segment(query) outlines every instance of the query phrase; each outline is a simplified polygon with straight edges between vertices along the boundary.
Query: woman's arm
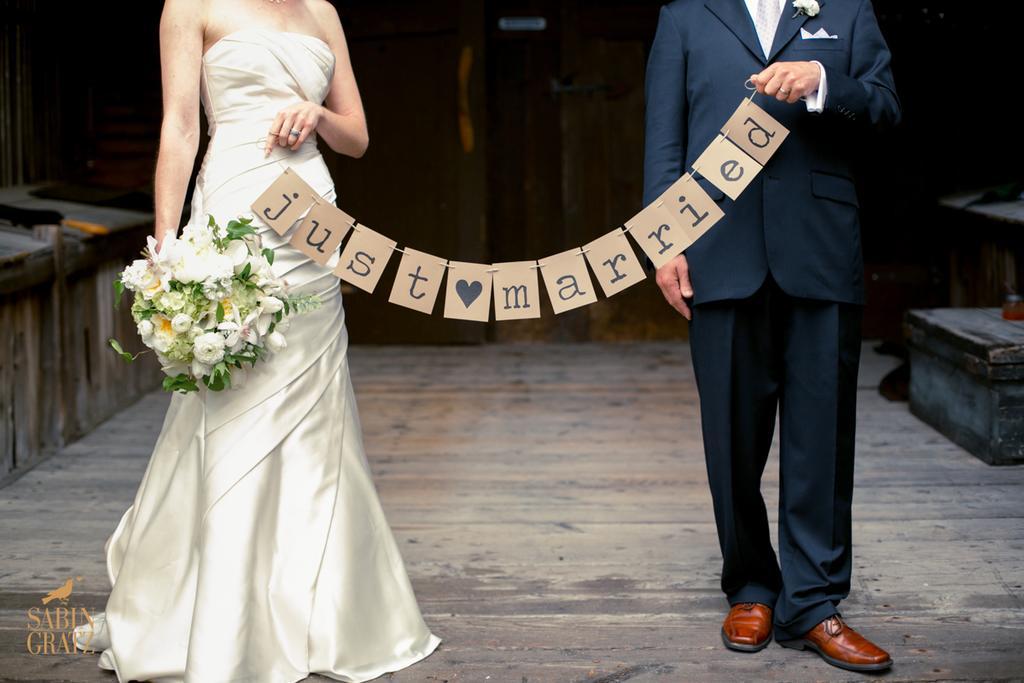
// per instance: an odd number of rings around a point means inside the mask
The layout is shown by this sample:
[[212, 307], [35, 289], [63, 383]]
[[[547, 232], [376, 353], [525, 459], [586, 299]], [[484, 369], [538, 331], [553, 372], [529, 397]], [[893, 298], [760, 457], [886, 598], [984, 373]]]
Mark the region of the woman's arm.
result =
[[165, 0], [159, 26], [163, 113], [154, 182], [155, 237], [161, 245], [166, 234], [176, 234], [180, 223], [184, 200], [199, 144], [199, 90], [204, 28], [202, 0]]
[[[356, 158], [362, 157], [369, 143], [366, 119], [349, 56], [346, 38], [336, 10], [330, 2], [318, 3], [318, 21], [325, 29], [327, 41], [336, 57], [335, 67], [329, 91], [323, 104], [304, 102], [288, 107], [280, 112], [272, 125], [266, 149], [268, 155], [273, 145], [287, 146], [296, 151], [314, 129], [333, 151]], [[302, 131], [298, 137], [288, 138], [292, 129]]]

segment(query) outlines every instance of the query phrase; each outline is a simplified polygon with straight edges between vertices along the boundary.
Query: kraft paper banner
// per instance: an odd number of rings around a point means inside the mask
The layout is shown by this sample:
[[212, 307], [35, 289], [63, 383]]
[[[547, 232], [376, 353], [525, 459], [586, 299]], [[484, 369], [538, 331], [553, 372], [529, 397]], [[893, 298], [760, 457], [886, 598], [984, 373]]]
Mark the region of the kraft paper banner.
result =
[[455, 261], [450, 261], [448, 270], [444, 310], [444, 317], [447, 318], [485, 322], [489, 321], [491, 300], [492, 276], [490, 265]]
[[521, 261], [492, 264], [493, 274], [493, 283], [495, 314], [496, 320], [505, 320], [535, 318], [540, 317], [539, 280], [535, 261]]
[[682, 231], [682, 237], [686, 244], [684, 249], [694, 242], [724, 216], [724, 212], [719, 206], [690, 174], [685, 174], [672, 185], [653, 203], [662, 202], [662, 207], [668, 210]]
[[405, 247], [388, 301], [429, 315], [432, 312], [446, 267], [446, 261], [436, 256]]
[[550, 302], [556, 315], [598, 301], [590, 279], [584, 255], [578, 247], [538, 261]]
[[[681, 253], [724, 217], [724, 212], [690, 173], [685, 173], [651, 203], [626, 222], [626, 231], [619, 227], [583, 246], [544, 258], [540, 262], [522, 261], [489, 265], [446, 260], [406, 247], [388, 301], [429, 314], [433, 311], [443, 278], [447, 277], [444, 317], [487, 322], [492, 294], [497, 321], [540, 317], [540, 270], [544, 270], [544, 284], [556, 315], [597, 301], [587, 263], [606, 298], [646, 279], [646, 272], [633, 251], [627, 232], [657, 268]], [[397, 242], [358, 223], [339, 208], [321, 197], [289, 167], [250, 205], [257, 216], [282, 236], [300, 219], [304, 218], [288, 241], [320, 264], [326, 264], [350, 230], [352, 232], [332, 272], [343, 280], [372, 294], [397, 246]], [[790, 131], [749, 99], [744, 99], [693, 165], [693, 170], [735, 201], [783, 143]]]
[[286, 168], [284, 172], [262, 193], [250, 207], [258, 217], [280, 235], [284, 235], [299, 217], [314, 204], [319, 196], [299, 175], [290, 168]]
[[369, 293], [373, 292], [398, 242], [386, 237], [361, 224], [356, 224], [333, 272], [343, 280]]
[[663, 198], [659, 198], [643, 209], [625, 224], [634, 239], [651, 260], [655, 268], [659, 268], [689, 246], [690, 242], [686, 237], [681, 223], [671, 211]]
[[763, 167], [735, 144], [720, 134], [715, 139], [693, 164], [693, 168], [733, 200], [737, 198]]
[[637, 259], [624, 231], [619, 227], [611, 232], [585, 245], [583, 251], [605, 295], [610, 297], [633, 285], [646, 279], [646, 274], [643, 267]]
[[352, 226], [354, 220], [343, 211], [321, 199], [310, 210], [291, 237], [290, 243], [313, 260], [322, 265], [326, 265]]
[[788, 135], [789, 130], [761, 108], [748, 99], [744, 99], [722, 129], [722, 133], [763, 166], [766, 164]]

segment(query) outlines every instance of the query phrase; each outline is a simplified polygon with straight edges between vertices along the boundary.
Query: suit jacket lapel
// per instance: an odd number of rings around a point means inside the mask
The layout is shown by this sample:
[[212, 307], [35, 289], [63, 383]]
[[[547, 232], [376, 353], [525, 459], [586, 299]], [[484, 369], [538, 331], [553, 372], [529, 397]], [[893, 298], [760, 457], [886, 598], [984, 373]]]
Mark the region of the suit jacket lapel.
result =
[[[769, 54], [768, 62], [772, 62], [778, 54], [794, 37], [809, 17], [805, 14], [801, 13], [797, 14], [790, 4], [792, 3], [787, 3], [784, 7], [783, 13], [780, 19], [780, 23], [775, 35], [772, 47]], [[819, 8], [823, 8], [825, 4], [825, 0], [818, 0]]]
[[706, 0], [705, 5], [741, 42], [761, 64], [767, 65], [756, 30], [755, 26], [743, 0]]

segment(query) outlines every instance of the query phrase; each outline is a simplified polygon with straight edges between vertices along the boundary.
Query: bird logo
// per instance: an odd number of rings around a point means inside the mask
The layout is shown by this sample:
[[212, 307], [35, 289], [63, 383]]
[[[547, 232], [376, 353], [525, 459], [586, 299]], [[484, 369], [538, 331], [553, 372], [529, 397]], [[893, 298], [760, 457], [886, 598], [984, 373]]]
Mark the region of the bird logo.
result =
[[73, 578], [69, 577], [62, 585], [46, 594], [41, 600], [42, 604], [46, 605], [54, 600], [58, 600], [63, 604], [67, 604], [69, 598], [73, 590], [75, 581], [81, 581], [83, 577], [79, 576]]

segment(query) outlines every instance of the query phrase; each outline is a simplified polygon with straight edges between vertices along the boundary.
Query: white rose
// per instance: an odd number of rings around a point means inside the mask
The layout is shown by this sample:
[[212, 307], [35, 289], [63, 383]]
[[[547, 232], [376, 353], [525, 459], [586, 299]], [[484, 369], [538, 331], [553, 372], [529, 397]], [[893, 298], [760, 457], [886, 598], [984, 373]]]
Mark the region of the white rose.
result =
[[151, 321], [145, 318], [138, 323], [137, 328], [138, 333], [143, 340], [146, 340], [152, 336], [154, 332], [154, 327]]
[[820, 6], [816, 0], [794, 0], [792, 4], [798, 13], [803, 13], [810, 17], [816, 16], [820, 11]]
[[157, 352], [165, 353], [170, 350], [173, 339], [166, 336], [157, 334], [150, 338], [147, 344]]
[[276, 352], [284, 349], [287, 345], [286, 339], [283, 334], [275, 330], [268, 335], [265, 340], [265, 344], [271, 351]]
[[179, 313], [172, 318], [171, 325], [172, 329], [177, 333], [183, 333], [188, 331], [192, 326], [193, 322], [191, 316], [183, 313]]
[[193, 350], [194, 358], [205, 364], [212, 365], [221, 361], [224, 355], [225, 339], [223, 335], [217, 332], [208, 332], [197, 337], [194, 341]]

